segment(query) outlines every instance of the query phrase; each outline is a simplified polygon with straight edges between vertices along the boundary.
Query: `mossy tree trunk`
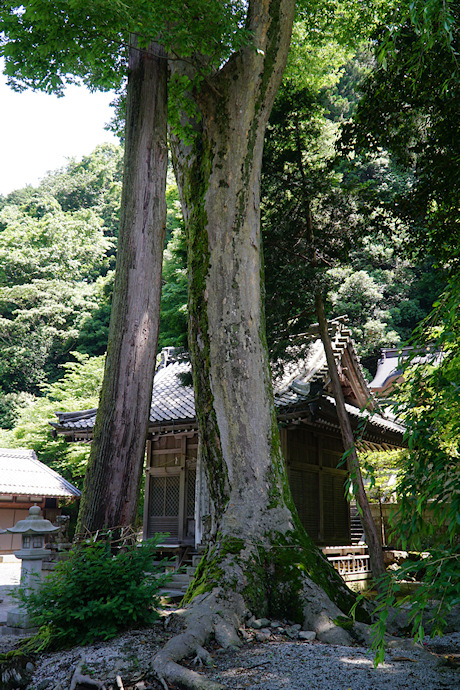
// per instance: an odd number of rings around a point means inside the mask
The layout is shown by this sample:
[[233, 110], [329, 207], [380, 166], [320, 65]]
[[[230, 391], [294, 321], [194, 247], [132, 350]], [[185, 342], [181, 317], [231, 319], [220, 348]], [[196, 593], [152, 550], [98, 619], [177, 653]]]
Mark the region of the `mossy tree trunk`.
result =
[[253, 32], [255, 47], [244, 48], [194, 94], [201, 114], [191, 147], [177, 140], [171, 145], [187, 230], [189, 249], [189, 294], [190, 344], [200, 436], [211, 499], [212, 519], [210, 544], [186, 596], [186, 632], [170, 641], [153, 661], [159, 677], [186, 687], [219, 687], [178, 666], [177, 660], [194, 652], [206, 658], [201, 645], [211, 632], [222, 645], [238, 644], [237, 624], [249, 612], [300, 622], [306, 629], [314, 629], [320, 639], [338, 642], [350, 642], [349, 633], [334, 624], [334, 618], [349, 611], [355, 597], [306, 534], [293, 505], [281, 449], [272, 392], [263, 311], [263, 274], [259, 210], [259, 189], [264, 130], [287, 57], [294, 9], [293, 0], [249, 1], [248, 24]]
[[139, 49], [133, 37], [130, 49], [127, 97], [124, 171], [121, 214], [115, 281], [105, 370], [78, 525], [78, 530], [132, 525], [136, 518], [158, 338], [162, 259], [165, 236], [166, 212], [165, 192], [167, 164], [167, 61], [160, 46], [152, 43], [147, 51]]

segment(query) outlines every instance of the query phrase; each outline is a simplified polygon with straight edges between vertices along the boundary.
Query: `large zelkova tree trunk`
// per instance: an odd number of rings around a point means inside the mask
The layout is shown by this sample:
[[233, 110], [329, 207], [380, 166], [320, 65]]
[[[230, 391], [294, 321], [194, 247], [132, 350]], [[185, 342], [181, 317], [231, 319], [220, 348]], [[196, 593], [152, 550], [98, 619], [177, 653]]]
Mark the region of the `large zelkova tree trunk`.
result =
[[127, 96], [124, 170], [120, 227], [115, 280], [105, 372], [78, 523], [79, 531], [131, 525], [135, 522], [140, 488], [158, 337], [162, 260], [165, 236], [166, 212], [165, 192], [167, 165], [167, 61], [161, 47], [154, 43], [146, 50], [138, 49], [134, 37], [130, 47]]
[[185, 687], [220, 687], [179, 666], [176, 662], [191, 653], [206, 657], [201, 646], [211, 633], [221, 645], [238, 644], [237, 626], [249, 612], [257, 616], [268, 615], [301, 623], [306, 629], [315, 630], [319, 639], [350, 643], [350, 633], [333, 623], [340, 614], [348, 613], [355, 597], [305, 533], [293, 505], [279, 439], [265, 337], [259, 205], [259, 190], [264, 130], [287, 57], [294, 10], [294, 0], [257, 0], [249, 2], [248, 21], [256, 45], [239, 51], [210, 81], [203, 83], [196, 97], [201, 116], [191, 148], [175, 141], [172, 150], [188, 234], [190, 346], [202, 451], [210, 491], [212, 515], [211, 541], [185, 598], [187, 626], [182, 634], [172, 639], [153, 661], [159, 677]]
[[368, 546], [372, 573], [376, 582], [384, 574], [385, 568], [382, 547], [380, 543], [376, 526], [373, 519], [363, 482], [359, 460], [357, 455], [352, 427], [346, 409], [342, 388], [340, 382], [339, 375], [330, 340], [322, 295], [318, 292], [315, 296], [315, 302], [320, 334], [327, 358], [328, 368], [340, 426], [342, 439], [347, 458], [347, 465], [353, 485], [355, 497], [358, 505], [366, 537], [366, 542]]

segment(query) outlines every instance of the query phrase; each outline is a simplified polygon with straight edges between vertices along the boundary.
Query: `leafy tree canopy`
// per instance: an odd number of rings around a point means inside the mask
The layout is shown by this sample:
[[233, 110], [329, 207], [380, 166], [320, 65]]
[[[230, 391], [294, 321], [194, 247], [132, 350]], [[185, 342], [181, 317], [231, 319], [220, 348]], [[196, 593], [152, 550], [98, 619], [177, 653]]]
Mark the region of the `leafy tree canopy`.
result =
[[15, 412], [16, 424], [13, 430], [0, 430], [0, 444], [4, 447], [26, 447], [35, 450], [40, 460], [54, 469], [80, 488], [82, 487], [89, 450], [89, 446], [83, 443], [69, 444], [60, 436], [53, 438], [50, 432], [49, 422], [56, 419], [55, 415], [56, 411], [65, 411], [81, 409], [91, 409], [97, 407], [103, 373], [104, 356], [94, 357], [74, 352], [71, 361], [62, 364], [64, 374], [60, 380], [50, 384], [42, 384], [40, 388], [41, 396], [32, 397], [17, 406]]
[[335, 147], [342, 125], [354, 111], [359, 99], [359, 82], [371, 69], [372, 61], [369, 52], [361, 46], [355, 54], [329, 47], [330, 61], [322, 65], [325, 75], [322, 80], [317, 70], [314, 80], [285, 79], [279, 93], [268, 125], [264, 152], [262, 212], [265, 251], [268, 339], [275, 358], [283, 355], [293, 336], [306, 331], [310, 323], [316, 320], [312, 295], [320, 287], [328, 296], [330, 316], [348, 315], [353, 334], [362, 355], [372, 355], [368, 366], [374, 366], [379, 347], [394, 345], [408, 337], [417, 324], [429, 311], [444, 284], [434, 278], [429, 257], [411, 258], [408, 249], [408, 225], [399, 218], [395, 207], [401, 195], [411, 188], [414, 175], [395, 164], [383, 150], [378, 157], [355, 156], [351, 162], [336, 153]]
[[[376, 652], [376, 662], [384, 659], [384, 635], [389, 608], [410, 604], [409, 609], [412, 634], [421, 643], [428, 628], [432, 635], [443, 631], [449, 611], [460, 602], [459, 566], [460, 474], [459, 449], [460, 426], [459, 409], [460, 343], [459, 320], [460, 286], [457, 278], [452, 280], [430, 315], [418, 328], [412, 341], [414, 346], [413, 355], [405, 364], [405, 381], [401, 386], [395, 411], [402, 416], [407, 427], [409, 449], [398, 458], [397, 467], [399, 480], [396, 489], [397, 511], [393, 516], [394, 535], [403, 549], [413, 549], [424, 552], [424, 558], [418, 562], [406, 563], [386, 581], [377, 601], [380, 616], [375, 626], [374, 648]], [[401, 597], [403, 582], [415, 578], [421, 582], [414, 597]], [[425, 363], [418, 362], [420, 353], [432, 353]]]
[[5, 197], [0, 212], [0, 351], [1, 393], [8, 395], [24, 392], [39, 393], [41, 383], [56, 378], [58, 365], [66, 360], [70, 350], [76, 347], [101, 354], [105, 349], [106, 334], [99, 328], [89, 329], [80, 337], [93, 313], [101, 309], [110, 297], [106, 290], [114, 264], [115, 243], [114, 230], [119, 203], [119, 164], [121, 153], [118, 147], [102, 146], [78, 163], [70, 160], [68, 168], [47, 176], [37, 188], [26, 188]]
[[140, 47], [147, 47], [152, 40], [164, 45], [172, 54], [191, 59], [200, 54], [200, 70], [204, 73], [217, 66], [250, 38], [244, 27], [246, 4], [241, 0], [210, 3], [206, 0], [161, 3], [133, 0], [127, 3], [110, 0], [99, 0], [90, 4], [82, 0], [59, 0], [52, 4], [44, 0], [34, 0], [30, 2], [4, 2], [0, 16], [0, 30], [5, 36], [0, 48], [0, 53], [5, 57], [6, 73], [12, 86], [18, 88], [30, 87], [61, 94], [66, 84], [81, 80], [91, 88], [103, 89], [118, 88], [122, 85], [127, 66], [127, 52], [129, 33], [137, 35]]
[[[412, 20], [400, 27], [396, 38], [388, 39], [388, 33], [381, 35], [377, 51], [386, 51], [384, 64], [371, 72], [363, 86], [363, 94], [354, 121], [345, 128], [341, 143], [343, 151], [378, 156], [383, 148], [389, 150], [396, 161], [412, 174], [412, 183], [397, 195], [394, 211], [411, 229], [412, 250], [415, 254], [436, 256], [445, 268], [456, 270], [460, 243], [459, 208], [460, 191], [458, 182], [460, 154], [457, 134], [460, 128], [458, 103], [460, 99], [458, 74], [459, 30], [459, 3], [441, 3], [433, 0], [429, 3], [413, 3]], [[426, 24], [421, 24], [421, 5], [426, 5]]]

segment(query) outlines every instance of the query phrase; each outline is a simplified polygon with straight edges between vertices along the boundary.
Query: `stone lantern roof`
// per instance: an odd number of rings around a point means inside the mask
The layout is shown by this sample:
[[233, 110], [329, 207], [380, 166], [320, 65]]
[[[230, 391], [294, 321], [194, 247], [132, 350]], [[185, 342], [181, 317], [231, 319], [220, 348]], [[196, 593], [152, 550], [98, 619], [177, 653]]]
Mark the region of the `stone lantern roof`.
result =
[[34, 505], [29, 510], [29, 517], [18, 521], [13, 527], [7, 528], [6, 532], [13, 533], [19, 533], [25, 536], [37, 534], [48, 534], [53, 533], [59, 530], [59, 527], [54, 527], [50, 521], [42, 517], [40, 506]]

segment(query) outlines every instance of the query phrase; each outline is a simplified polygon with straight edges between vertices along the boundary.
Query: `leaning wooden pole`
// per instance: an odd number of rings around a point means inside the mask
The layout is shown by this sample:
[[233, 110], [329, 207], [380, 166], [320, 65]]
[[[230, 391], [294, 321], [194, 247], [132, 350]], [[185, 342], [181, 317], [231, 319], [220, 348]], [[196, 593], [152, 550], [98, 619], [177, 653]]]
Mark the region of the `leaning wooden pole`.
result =
[[357, 503], [359, 507], [369, 552], [372, 573], [375, 580], [382, 576], [385, 570], [382, 547], [379, 540], [376, 526], [373, 519], [364, 486], [359, 462], [356, 451], [352, 427], [345, 406], [345, 402], [329, 334], [322, 295], [317, 291], [315, 302], [320, 334], [326, 356], [333, 394], [336, 402], [336, 406], [344, 448], [347, 455], [347, 466], [352, 478]]

